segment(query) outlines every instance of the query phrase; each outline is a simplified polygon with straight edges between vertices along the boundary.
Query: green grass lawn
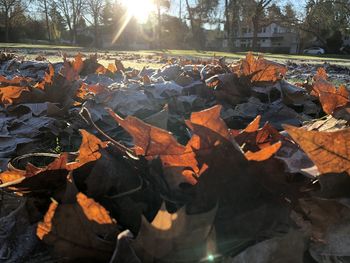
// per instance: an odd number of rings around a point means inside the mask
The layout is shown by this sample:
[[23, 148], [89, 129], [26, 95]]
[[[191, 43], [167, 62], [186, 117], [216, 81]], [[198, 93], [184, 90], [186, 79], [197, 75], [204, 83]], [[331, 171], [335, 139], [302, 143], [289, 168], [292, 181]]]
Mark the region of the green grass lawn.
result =
[[[38, 53], [48, 51], [46, 52], [57, 50], [66, 52], [70, 54], [74, 54], [77, 52], [84, 52], [91, 53], [96, 52], [100, 54], [137, 54], [142, 56], [153, 55], [166, 55], [176, 57], [202, 58], [225, 57], [230, 61], [244, 58], [247, 52], [235, 52], [209, 51], [187, 50], [150, 50], [128, 51], [122, 51], [110, 49], [102, 50], [90, 49], [81, 47], [73, 46], [38, 44], [7, 43], [0, 43], [0, 49], [15, 50], [23, 51], [24, 54], [29, 53], [33, 54], [37, 51]], [[255, 53], [262, 55], [268, 59], [284, 63], [288, 61], [299, 63], [321, 64], [326, 62], [350, 67], [350, 55], [335, 55], [331, 54], [319, 55], [300, 55], [282, 54], [260, 53]], [[158, 64], [130, 60], [125, 62], [129, 66], [139, 68], [141, 68], [146, 65], [153, 64], [149, 66], [156, 67]], [[62, 58], [49, 55], [48, 59], [54, 62]]]
[[[165, 54], [174, 56], [195, 57], [215, 57], [213, 56], [220, 57], [226, 57], [230, 59], [239, 59], [245, 57], [247, 52], [239, 52], [231, 53], [233, 52], [211, 51], [184, 50], [158, 50], [160, 51], [152, 50], [144, 50], [142, 51], [138, 51], [135, 53], [142, 54]], [[274, 60], [291, 60], [308, 61], [323, 62], [327, 62], [336, 61], [346, 63], [350, 63], [350, 55], [324, 54], [326, 55], [301, 55], [283, 54], [261, 53], [254, 53], [258, 55], [262, 55], [266, 58]]]
[[62, 50], [60, 49], [67, 50], [82, 50], [82, 47], [65, 45], [58, 45], [40, 44], [20, 43], [0, 43], [0, 48], [3, 49], [32, 49], [51, 50]]

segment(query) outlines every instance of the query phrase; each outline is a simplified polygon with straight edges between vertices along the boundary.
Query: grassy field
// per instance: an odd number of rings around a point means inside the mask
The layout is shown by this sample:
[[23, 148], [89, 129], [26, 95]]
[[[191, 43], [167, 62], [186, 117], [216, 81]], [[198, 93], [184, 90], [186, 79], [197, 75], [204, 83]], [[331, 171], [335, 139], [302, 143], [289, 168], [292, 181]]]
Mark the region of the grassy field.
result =
[[[101, 57], [110, 55], [112, 56], [136, 54], [141, 56], [158, 55], [164, 55], [176, 57], [201, 58], [225, 57], [230, 61], [241, 59], [246, 55], [246, 52], [235, 52], [209, 51], [187, 50], [150, 50], [128, 51], [111, 50], [111, 49], [102, 50], [91, 49], [74, 46], [64, 46], [56, 45], [34, 44], [7, 43], [0, 43], [0, 49], [8, 51], [15, 51], [32, 58], [38, 54], [44, 54], [51, 62], [61, 61], [61, 53], [63, 52], [72, 55], [78, 52], [91, 53], [97, 52]], [[321, 64], [325, 62], [350, 67], [350, 55], [334, 55], [330, 54], [320, 55], [300, 55], [282, 54], [260, 53], [255, 54], [263, 55], [265, 58], [284, 63], [288, 61], [299, 63]], [[124, 61], [127, 66], [141, 68], [146, 65], [153, 67], [159, 67], [158, 63], [136, 60], [127, 60], [129, 61]], [[102, 59], [103, 64], [108, 63]]]

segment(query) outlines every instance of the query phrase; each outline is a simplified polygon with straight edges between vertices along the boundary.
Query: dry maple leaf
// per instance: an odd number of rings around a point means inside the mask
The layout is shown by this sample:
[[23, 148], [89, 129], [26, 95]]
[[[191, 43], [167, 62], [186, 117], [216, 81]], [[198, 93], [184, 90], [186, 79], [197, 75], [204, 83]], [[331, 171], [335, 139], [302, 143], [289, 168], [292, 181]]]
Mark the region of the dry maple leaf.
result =
[[36, 235], [46, 243], [53, 246], [55, 253], [61, 256], [67, 257], [71, 259], [84, 258], [107, 261], [111, 256], [113, 251], [115, 239], [118, 232], [116, 222], [110, 216], [107, 210], [98, 203], [81, 193], [76, 193], [75, 198], [66, 203], [59, 204], [56, 202], [52, 202], [45, 216], [43, 221], [38, 224]]
[[345, 129], [334, 132], [328, 132], [308, 131], [302, 128], [292, 127], [294, 126], [285, 125], [285, 129], [292, 138], [304, 151], [307, 154], [317, 167], [321, 174], [330, 173], [338, 173], [347, 172], [350, 176], [350, 147], [348, 144], [350, 140], [350, 129]]
[[323, 67], [321, 67], [317, 69], [317, 72], [315, 76], [314, 75], [314, 80], [316, 80], [316, 81], [320, 79], [328, 80], [328, 75], [326, 71]]
[[19, 191], [34, 191], [47, 188], [50, 189], [57, 185], [61, 185], [68, 172], [72, 170], [77, 169], [85, 164], [96, 160], [101, 157], [100, 148], [107, 148], [108, 142], [103, 142], [93, 135], [84, 130], [80, 130], [82, 137], [82, 142], [76, 160], [68, 163], [68, 153], [63, 153], [56, 157], [53, 162], [44, 167], [37, 167], [29, 163], [26, 165], [25, 170], [11, 169], [0, 174], [1, 187], [9, 187], [14, 190]]
[[75, 161], [67, 164], [66, 166], [68, 170], [73, 170], [78, 168], [86, 164], [87, 163], [94, 161], [100, 158], [101, 154], [99, 150], [102, 148], [106, 148], [108, 144], [108, 142], [103, 142], [95, 136], [91, 134], [84, 130], [80, 130], [80, 132], [82, 136], [82, 142], [78, 152], [80, 152], [79, 153]]
[[171, 167], [183, 168], [182, 174], [190, 184], [197, 184], [197, 179], [205, 169], [206, 165], [199, 165], [196, 159], [196, 151], [208, 152], [211, 148], [219, 145], [223, 140], [230, 141], [230, 135], [227, 127], [225, 123], [220, 117], [221, 106], [215, 106], [211, 108], [197, 113], [192, 113], [190, 120], [186, 121], [187, 126], [192, 130], [194, 134], [186, 146], [180, 145], [170, 132], [147, 124], [135, 117], [129, 116], [124, 119], [117, 115], [111, 110], [108, 111], [114, 119], [133, 137], [134, 141], [136, 154], [145, 156], [149, 160], [159, 156], [164, 168]]
[[63, 153], [55, 158], [51, 163], [44, 167], [39, 167], [35, 166], [30, 163], [27, 164], [24, 170], [17, 169], [13, 167], [6, 171], [0, 173], [0, 177], [1, 187], [6, 187], [17, 192], [39, 191], [46, 190], [54, 189], [64, 183], [67, 172], [65, 171], [68, 157], [68, 153]]
[[113, 74], [117, 72], [117, 68], [115, 64], [111, 63], [109, 63], [107, 67], [107, 68], [102, 65], [98, 67], [95, 73], [98, 74], [107, 74], [109, 72], [113, 73]]
[[[150, 224], [143, 216], [140, 230], [135, 241], [138, 246], [139, 246], [147, 253], [158, 259], [166, 257], [169, 260], [182, 262], [193, 261], [197, 261], [201, 258], [206, 256], [206, 243], [213, 225], [217, 209], [216, 207], [209, 211], [201, 214], [189, 215], [186, 212], [186, 207], [182, 208], [175, 213], [171, 214], [165, 209], [165, 205], [163, 205], [152, 222]], [[194, 246], [197, 250], [193, 250]], [[198, 249], [202, 246], [202, 250]]]
[[254, 152], [248, 151], [244, 154], [248, 161], [264, 161], [271, 158], [274, 154], [278, 152], [282, 145], [282, 142], [277, 142], [277, 143], [270, 145], [256, 152]]
[[85, 96], [89, 93], [99, 94], [100, 93], [106, 91], [106, 87], [98, 83], [97, 84], [89, 85], [85, 83], [82, 83], [82, 84], [79, 89], [78, 89], [76, 93], [76, 97], [81, 99], [85, 99]]
[[341, 86], [337, 89], [332, 83], [327, 80], [328, 76], [324, 68], [319, 68], [316, 75], [314, 77], [314, 82], [312, 85], [311, 95], [318, 96], [324, 112], [328, 114], [332, 114], [335, 109], [339, 108], [344, 106], [350, 102], [350, 95], [345, 86]]
[[238, 133], [235, 131], [231, 131], [231, 135], [233, 136], [239, 145], [244, 146], [245, 152], [245, 157], [250, 161], [264, 161], [270, 159], [274, 154], [278, 152], [282, 145], [283, 137], [277, 130], [268, 123], [267, 123], [260, 129], [259, 129], [261, 118], [260, 114], [244, 129]]
[[72, 61], [72, 66], [73, 70], [79, 74], [82, 70], [84, 66], [84, 64], [82, 58], [82, 54], [80, 53], [77, 54], [79, 55], [76, 55], [73, 62]]
[[0, 101], [5, 105], [11, 105], [15, 99], [18, 99], [24, 91], [29, 91], [29, 88], [27, 87], [9, 86], [5, 87], [0, 87]]
[[64, 64], [60, 72], [68, 81], [72, 81], [77, 80], [79, 79], [79, 75], [82, 70], [84, 66], [83, 60], [82, 59], [82, 55], [79, 53], [75, 58], [71, 64], [67, 59], [64, 60]]
[[283, 77], [287, 73], [287, 69], [284, 65], [267, 60], [261, 57], [255, 58], [253, 53], [249, 52], [246, 56], [246, 58], [242, 60], [239, 67], [233, 67], [233, 71], [240, 76], [251, 76], [251, 82], [275, 82]]
[[40, 82], [35, 85], [34, 87], [39, 89], [43, 90], [45, 89], [45, 85], [48, 84], [49, 84], [49, 85], [53, 83], [53, 79], [54, 75], [55, 72], [53, 67], [52, 64], [49, 64], [49, 73], [45, 72], [45, 75], [43, 81]]

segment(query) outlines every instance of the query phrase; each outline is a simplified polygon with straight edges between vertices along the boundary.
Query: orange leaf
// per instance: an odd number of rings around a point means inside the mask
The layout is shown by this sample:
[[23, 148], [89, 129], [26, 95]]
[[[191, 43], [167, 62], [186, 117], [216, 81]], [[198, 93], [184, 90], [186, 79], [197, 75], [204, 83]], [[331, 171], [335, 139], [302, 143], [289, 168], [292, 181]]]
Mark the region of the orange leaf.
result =
[[328, 80], [328, 76], [325, 69], [322, 67], [321, 67], [317, 69], [317, 72], [315, 76], [314, 77], [315, 80], [324, 79], [324, 80]]
[[36, 84], [35, 87], [36, 88], [43, 90], [45, 89], [45, 85], [48, 84], [52, 84], [54, 75], [54, 69], [52, 65], [50, 63], [49, 65], [49, 73], [45, 72], [45, 74], [44, 78], [42, 82]]
[[[44, 167], [37, 167], [29, 163], [26, 165], [25, 170], [23, 170], [12, 168], [7, 171], [0, 173], [0, 181], [3, 187], [8, 187], [13, 190], [20, 192], [24, 190], [25, 191], [45, 190], [49, 190], [50, 186], [54, 187], [61, 184], [63, 178], [64, 180], [66, 175], [65, 171], [68, 155], [67, 153], [63, 153], [56, 158], [48, 165]], [[58, 171], [62, 169], [62, 172], [58, 172], [51, 174], [47, 173], [53, 171]]]
[[[61, 256], [67, 257], [71, 259], [84, 258], [99, 260], [104, 259], [104, 261], [109, 259], [113, 251], [115, 238], [118, 233], [116, 222], [111, 218], [107, 210], [98, 203], [81, 193], [77, 193], [73, 202], [69, 202], [60, 204], [56, 202], [52, 202], [45, 216], [43, 221], [38, 224], [36, 233], [38, 237], [46, 243], [53, 246], [55, 252]], [[111, 240], [106, 239], [112, 236]]]
[[100, 93], [106, 90], [106, 89], [103, 85], [97, 84], [89, 85], [85, 83], [82, 83], [82, 84], [79, 89], [78, 89], [76, 93], [76, 97], [81, 99], [85, 99], [85, 96], [89, 93], [99, 94]]
[[258, 115], [242, 132], [250, 133], [255, 132], [259, 129], [261, 119], [261, 115]]
[[147, 159], [152, 159], [160, 155], [177, 155], [183, 153], [185, 148], [184, 146], [178, 143], [171, 133], [165, 130], [149, 125], [135, 117], [129, 116], [124, 119], [119, 116], [109, 109], [109, 113], [115, 120], [118, 123], [133, 137], [135, 146], [135, 153], [138, 155], [144, 155]]
[[216, 140], [218, 136], [227, 140], [230, 140], [230, 134], [225, 122], [221, 119], [220, 114], [222, 107], [223, 106], [217, 105], [209, 109], [197, 112], [191, 114], [190, 120], [186, 121], [186, 125], [197, 135], [204, 135], [203, 132], [198, 126], [202, 126], [218, 135], [214, 138], [210, 138], [205, 136], [202, 138], [207, 137], [208, 142], [213, 142], [213, 139]]
[[29, 91], [28, 87], [9, 86], [5, 87], [0, 87], [0, 101], [5, 105], [10, 105], [12, 104], [14, 99], [18, 99], [24, 91]]
[[282, 145], [282, 142], [277, 142], [277, 143], [270, 145], [260, 150], [261, 151], [253, 152], [249, 151], [245, 153], [245, 157], [250, 161], [258, 161], [258, 162], [267, 160], [273, 156], [274, 154], [278, 152]]
[[80, 130], [80, 132], [82, 136], [82, 142], [80, 147], [78, 156], [74, 162], [68, 163], [67, 164], [67, 170], [73, 170], [78, 168], [86, 164], [87, 163], [97, 160], [101, 157], [101, 154], [99, 150], [102, 148], [106, 148], [108, 144], [108, 142], [103, 142], [99, 139], [93, 135], [84, 130]]
[[326, 80], [323, 71], [320, 73], [318, 73], [312, 86], [312, 93], [316, 94], [319, 98], [320, 102], [325, 113], [332, 114], [335, 109], [339, 108], [344, 106], [350, 102], [349, 93], [345, 87], [346, 86], [340, 86], [338, 90], [334, 85]]
[[113, 73], [113, 74], [117, 72], [117, 68], [115, 64], [111, 63], [109, 63], [107, 69], [108, 70], [112, 73]]
[[81, 72], [84, 66], [84, 63], [83, 62], [81, 53], [78, 53], [75, 58], [73, 62], [72, 63], [73, 70], [78, 74]]
[[246, 58], [241, 61], [240, 67], [233, 68], [234, 72], [240, 76], [251, 76], [251, 82], [275, 82], [283, 77], [287, 73], [287, 69], [284, 65], [270, 61], [266, 60], [261, 57], [255, 58], [253, 53], [249, 52], [246, 56]]
[[285, 125], [285, 129], [295, 142], [299, 144], [304, 151], [310, 158], [318, 168], [321, 174], [330, 173], [336, 173], [347, 172], [350, 176], [350, 149], [349, 145], [350, 137], [350, 129], [345, 129], [334, 132], [328, 132], [308, 131], [302, 128], [292, 127], [294, 126]]

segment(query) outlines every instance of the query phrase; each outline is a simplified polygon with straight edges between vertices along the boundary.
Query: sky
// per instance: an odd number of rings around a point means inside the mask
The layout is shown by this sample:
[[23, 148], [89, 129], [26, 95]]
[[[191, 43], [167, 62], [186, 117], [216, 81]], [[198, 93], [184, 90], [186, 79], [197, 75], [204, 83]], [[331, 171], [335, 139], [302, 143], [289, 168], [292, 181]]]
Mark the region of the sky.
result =
[[[300, 11], [300, 13], [303, 12], [306, 2], [306, 0], [281, 0], [277, 1], [275, 0], [275, 1], [278, 5], [282, 6], [288, 3], [291, 3], [295, 8], [298, 14]], [[171, 1], [172, 3], [169, 11], [171, 14], [178, 15], [179, 15], [179, 8], [181, 2], [182, 8], [182, 15], [184, 16], [186, 12], [186, 5], [185, 0], [173, 0]], [[190, 5], [191, 4], [193, 4], [197, 1], [195, 0], [189, 0]], [[223, 10], [224, 1], [221, 0], [220, 2], [222, 3], [222, 8]]]

